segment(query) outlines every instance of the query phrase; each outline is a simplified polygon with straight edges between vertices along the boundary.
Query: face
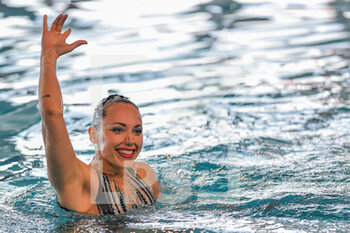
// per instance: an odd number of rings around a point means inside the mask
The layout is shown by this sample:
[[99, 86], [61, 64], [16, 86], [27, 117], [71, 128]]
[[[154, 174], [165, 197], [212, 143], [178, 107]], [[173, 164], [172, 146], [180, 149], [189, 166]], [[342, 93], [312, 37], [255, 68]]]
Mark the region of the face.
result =
[[143, 142], [142, 126], [142, 122], [140, 114], [136, 107], [131, 104], [125, 103], [115, 103], [105, 109], [105, 116], [101, 125], [101, 129], [97, 130], [94, 129], [95, 135], [89, 129], [91, 141], [97, 145], [97, 149], [102, 160], [110, 166], [117, 168], [126, 166], [128, 162], [136, 159], [141, 150]]

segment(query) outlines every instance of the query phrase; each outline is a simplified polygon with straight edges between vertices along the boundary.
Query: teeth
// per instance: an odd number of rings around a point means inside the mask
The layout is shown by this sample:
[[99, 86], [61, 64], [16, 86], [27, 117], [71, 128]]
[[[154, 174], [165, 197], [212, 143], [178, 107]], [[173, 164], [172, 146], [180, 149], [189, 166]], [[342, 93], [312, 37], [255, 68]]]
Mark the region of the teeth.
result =
[[120, 151], [120, 153], [129, 155], [133, 154], [134, 151], [132, 150], [118, 150], [119, 153]]

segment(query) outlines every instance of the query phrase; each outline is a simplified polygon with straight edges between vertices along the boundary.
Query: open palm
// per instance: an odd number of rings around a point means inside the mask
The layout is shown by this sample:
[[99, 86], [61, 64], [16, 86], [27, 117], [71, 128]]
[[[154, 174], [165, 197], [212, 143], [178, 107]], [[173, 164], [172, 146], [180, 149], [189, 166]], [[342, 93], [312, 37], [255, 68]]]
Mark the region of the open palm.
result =
[[51, 55], [55, 56], [57, 58], [66, 53], [70, 52], [79, 46], [83, 44], [87, 44], [87, 41], [83, 40], [79, 40], [74, 42], [70, 44], [66, 43], [67, 38], [71, 32], [70, 28], [65, 31], [66, 32], [61, 33], [64, 24], [69, 15], [65, 14], [59, 14], [56, 18], [52, 24], [50, 30], [48, 29], [47, 20], [47, 15], [44, 15], [43, 22], [42, 46], [42, 51]]

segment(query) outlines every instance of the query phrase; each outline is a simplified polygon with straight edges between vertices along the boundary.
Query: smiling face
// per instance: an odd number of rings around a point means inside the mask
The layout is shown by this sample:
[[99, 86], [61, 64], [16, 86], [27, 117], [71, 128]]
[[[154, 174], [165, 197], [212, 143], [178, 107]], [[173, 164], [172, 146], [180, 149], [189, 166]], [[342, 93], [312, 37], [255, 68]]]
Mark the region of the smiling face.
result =
[[105, 169], [109, 170], [111, 169], [115, 170], [127, 166], [127, 164], [136, 159], [141, 150], [143, 142], [142, 126], [142, 122], [140, 114], [137, 108], [131, 104], [127, 103], [116, 103], [107, 107], [100, 129], [92, 127], [89, 130], [91, 141], [97, 145], [97, 151], [99, 159], [103, 161], [104, 166], [106, 165]]

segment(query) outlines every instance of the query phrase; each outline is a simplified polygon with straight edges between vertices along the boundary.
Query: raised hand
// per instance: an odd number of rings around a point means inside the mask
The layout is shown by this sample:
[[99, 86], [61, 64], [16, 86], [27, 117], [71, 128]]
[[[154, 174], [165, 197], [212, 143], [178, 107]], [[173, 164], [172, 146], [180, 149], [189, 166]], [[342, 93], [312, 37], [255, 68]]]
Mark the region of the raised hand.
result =
[[66, 43], [66, 38], [71, 34], [71, 30], [69, 27], [65, 32], [61, 33], [63, 26], [68, 16], [67, 14], [59, 14], [53, 22], [49, 31], [47, 21], [47, 15], [44, 15], [43, 22], [42, 45], [42, 55], [47, 55], [52, 56], [56, 59], [64, 54], [72, 51], [79, 46], [83, 44], [87, 44], [87, 41], [83, 40], [78, 40], [73, 43], [69, 44]]

